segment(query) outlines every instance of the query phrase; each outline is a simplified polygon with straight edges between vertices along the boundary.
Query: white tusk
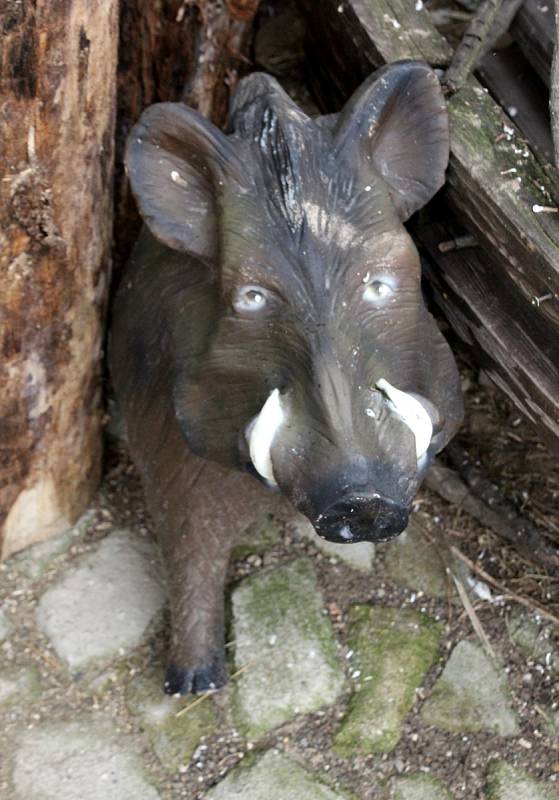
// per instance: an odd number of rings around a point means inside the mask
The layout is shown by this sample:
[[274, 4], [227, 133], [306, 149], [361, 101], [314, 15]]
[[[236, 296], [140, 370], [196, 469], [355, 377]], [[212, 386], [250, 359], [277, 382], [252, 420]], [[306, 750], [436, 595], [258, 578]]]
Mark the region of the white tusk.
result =
[[388, 398], [393, 411], [407, 424], [414, 434], [416, 442], [416, 453], [418, 461], [428, 448], [433, 434], [433, 424], [427, 411], [420, 401], [409, 394], [394, 387], [384, 379], [380, 379], [376, 385]]
[[254, 418], [247, 428], [247, 437], [251, 459], [255, 469], [260, 475], [274, 485], [278, 486], [274, 475], [271, 457], [271, 447], [275, 436], [284, 419], [284, 413], [282, 408], [279, 390], [275, 388], [270, 394], [263, 406], [258, 416]]

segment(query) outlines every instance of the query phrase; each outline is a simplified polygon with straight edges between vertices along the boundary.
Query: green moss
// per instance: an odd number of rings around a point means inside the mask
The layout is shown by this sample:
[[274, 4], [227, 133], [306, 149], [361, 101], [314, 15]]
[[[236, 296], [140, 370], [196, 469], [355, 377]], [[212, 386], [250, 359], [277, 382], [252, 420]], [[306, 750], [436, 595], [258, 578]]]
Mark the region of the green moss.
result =
[[[192, 698], [171, 698], [163, 694], [163, 673], [157, 670], [135, 679], [128, 684], [126, 695], [126, 704], [131, 714], [139, 718], [162, 765], [170, 772], [174, 772], [181, 766], [188, 764], [193, 754], [203, 737], [212, 733], [217, 723], [215, 710], [211, 696], [196, 700]], [[185, 708], [189, 709], [178, 716]]]
[[239, 559], [245, 558], [250, 555], [259, 554], [266, 552], [276, 545], [279, 541], [279, 533], [280, 529], [278, 524], [273, 517], [268, 515], [247, 528], [241, 535], [239, 540], [235, 545], [232, 551], [232, 559]]
[[347, 757], [357, 750], [365, 754], [388, 752], [394, 748], [400, 739], [403, 719], [412, 707], [415, 690], [420, 686], [427, 671], [434, 661], [438, 651], [441, 626], [416, 611], [355, 605], [350, 611], [349, 620], [350, 627], [349, 646], [354, 652], [354, 669], [360, 672], [359, 685], [351, 699], [346, 716], [334, 740], [335, 751]]
[[504, 736], [514, 735], [518, 729], [517, 721], [511, 709], [509, 691], [505, 673], [484, 652], [477, 644], [466, 640], [458, 643], [452, 653], [441, 676], [435, 685], [431, 696], [421, 709], [421, 716], [426, 722], [451, 732], [475, 733], [485, 730]]
[[238, 728], [247, 736], [255, 738], [298, 714], [311, 712], [336, 699], [345, 678], [336, 655], [336, 642], [329, 620], [322, 612], [322, 600], [311, 563], [306, 559], [299, 559], [281, 567], [264, 570], [242, 581], [233, 594], [235, 655], [235, 667], [243, 671], [235, 682], [233, 709]]
[[533, 779], [522, 770], [515, 768], [503, 761], [492, 761], [489, 767], [486, 799], [491, 800], [558, 800], [559, 792], [554, 788], [544, 786]]
[[[548, 177], [528, 150], [526, 145], [503, 112], [480, 86], [472, 82], [451, 98], [448, 105], [453, 157], [467, 167], [483, 186], [488, 194], [498, 195], [500, 205], [510, 213], [512, 221], [520, 215], [529, 230], [537, 228], [547, 237], [549, 220], [545, 219], [546, 215], [533, 214], [532, 204], [553, 205], [553, 188]], [[550, 243], [557, 247], [557, 240], [554, 236]], [[454, 177], [450, 170], [449, 178], [451, 185]], [[504, 126], [507, 126], [508, 132], [504, 135]]]

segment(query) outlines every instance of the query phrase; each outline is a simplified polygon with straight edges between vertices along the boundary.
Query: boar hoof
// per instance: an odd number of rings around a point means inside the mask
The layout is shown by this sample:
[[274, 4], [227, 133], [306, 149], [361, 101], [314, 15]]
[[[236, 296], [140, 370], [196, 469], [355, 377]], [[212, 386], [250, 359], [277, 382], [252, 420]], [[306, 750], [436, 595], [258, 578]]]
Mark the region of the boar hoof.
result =
[[207, 692], [220, 688], [227, 683], [227, 674], [222, 659], [215, 659], [211, 664], [199, 667], [191, 668], [180, 667], [172, 664], [168, 667], [163, 690], [168, 694], [177, 694], [186, 695], [191, 693], [195, 694]]

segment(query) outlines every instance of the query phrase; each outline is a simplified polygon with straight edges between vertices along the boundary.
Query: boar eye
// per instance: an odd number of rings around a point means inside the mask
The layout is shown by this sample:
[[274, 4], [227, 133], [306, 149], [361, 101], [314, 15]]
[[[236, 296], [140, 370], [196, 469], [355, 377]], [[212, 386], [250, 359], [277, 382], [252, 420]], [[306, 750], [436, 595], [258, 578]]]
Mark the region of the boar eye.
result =
[[387, 299], [394, 293], [394, 288], [390, 283], [380, 280], [374, 280], [367, 284], [363, 292], [363, 298], [367, 303], [378, 304]]
[[233, 298], [233, 306], [236, 312], [241, 313], [252, 313], [260, 311], [266, 307], [267, 301], [266, 290], [254, 285], [249, 285], [241, 287], [237, 290]]

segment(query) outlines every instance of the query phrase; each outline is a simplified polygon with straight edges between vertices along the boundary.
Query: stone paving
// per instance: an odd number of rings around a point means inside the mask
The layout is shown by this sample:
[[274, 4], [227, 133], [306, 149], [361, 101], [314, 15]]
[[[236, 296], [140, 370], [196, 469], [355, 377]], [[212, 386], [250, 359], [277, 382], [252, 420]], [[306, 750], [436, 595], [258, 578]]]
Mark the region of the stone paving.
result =
[[[1, 568], [0, 581], [10, 587], [0, 598], [0, 795], [3, 800], [199, 800], [454, 800], [471, 796], [465, 779], [461, 795], [450, 789], [453, 771], [430, 774], [431, 767], [409, 757], [406, 748], [420, 737], [431, 737], [440, 749], [468, 741], [487, 749], [479, 796], [492, 800], [557, 800], [559, 783], [558, 706], [540, 707], [541, 726], [528, 728], [510, 685], [507, 660], [490, 658], [469, 629], [459, 641], [444, 640], [446, 608], [455, 607], [443, 567], [412, 523], [403, 541], [377, 548], [326, 545], [298, 519], [289, 528], [294, 552], [274, 562], [270, 553], [281, 546], [283, 528], [268, 521], [245, 538], [236, 554], [242, 569], [231, 592], [231, 685], [220, 694], [202, 699], [167, 697], [162, 693], [165, 590], [157, 549], [144, 530], [111, 528], [100, 540], [85, 540], [91, 515], [64, 536], [20, 554]], [[528, 675], [539, 668], [557, 676], [558, 659], [551, 630], [523, 610], [508, 614], [508, 642]], [[330, 597], [330, 583], [337, 579], [349, 587], [376, 587], [368, 602], [350, 602], [343, 613]], [[550, 757], [534, 778], [526, 752], [536, 749]], [[227, 751], [202, 789], [196, 789], [214, 752]], [[350, 779], [348, 770], [362, 768], [376, 783]], [[308, 756], [314, 735], [322, 742], [315, 759]], [[394, 601], [400, 591], [406, 603]]]

